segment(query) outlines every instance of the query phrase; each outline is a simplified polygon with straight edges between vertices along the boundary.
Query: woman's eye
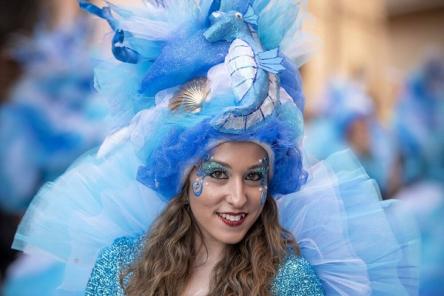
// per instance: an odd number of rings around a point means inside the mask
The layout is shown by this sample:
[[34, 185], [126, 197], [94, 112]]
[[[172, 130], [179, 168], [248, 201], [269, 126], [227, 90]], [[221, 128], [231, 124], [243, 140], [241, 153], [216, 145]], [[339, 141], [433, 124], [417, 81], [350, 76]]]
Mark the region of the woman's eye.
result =
[[211, 177], [217, 179], [228, 179], [228, 177], [225, 171], [220, 170], [216, 170], [212, 172], [208, 175]]
[[262, 180], [263, 176], [263, 174], [259, 172], [251, 172], [249, 173], [248, 173], [245, 179], [251, 181], [257, 181]]

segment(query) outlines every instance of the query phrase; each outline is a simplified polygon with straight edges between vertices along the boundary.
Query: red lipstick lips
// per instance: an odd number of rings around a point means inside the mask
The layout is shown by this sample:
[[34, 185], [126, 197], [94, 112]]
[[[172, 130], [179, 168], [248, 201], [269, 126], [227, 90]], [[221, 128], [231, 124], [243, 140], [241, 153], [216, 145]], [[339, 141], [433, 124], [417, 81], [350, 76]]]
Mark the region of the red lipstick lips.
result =
[[247, 215], [247, 213], [235, 213], [226, 212], [222, 213], [217, 213], [222, 222], [231, 227], [235, 227], [239, 226], [244, 222]]

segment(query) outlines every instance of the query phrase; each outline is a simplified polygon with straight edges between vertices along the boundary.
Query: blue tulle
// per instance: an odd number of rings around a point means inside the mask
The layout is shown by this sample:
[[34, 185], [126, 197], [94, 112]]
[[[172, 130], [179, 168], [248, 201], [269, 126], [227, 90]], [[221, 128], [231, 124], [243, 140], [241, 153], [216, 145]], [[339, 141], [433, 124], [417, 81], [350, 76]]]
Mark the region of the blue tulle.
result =
[[57, 289], [63, 279], [65, 264], [40, 256], [32, 256], [22, 255], [9, 267], [7, 275], [0, 291], [3, 296], [34, 296], [37, 292], [39, 295], [52, 296], [69, 296], [69, 295], [61, 293]]
[[238, 11], [244, 14], [247, 10], [250, 5], [251, 2], [254, 2], [251, 0], [245, 0], [247, 1], [241, 0], [221, 0], [219, 10], [227, 12], [230, 11]]
[[[409, 277], [415, 269], [410, 251], [416, 242], [413, 237], [404, 233], [405, 229], [391, 226], [379, 201], [376, 187], [353, 157], [344, 152], [306, 169], [310, 177], [298, 192], [277, 196], [281, 223], [295, 235], [304, 257], [308, 259], [322, 281], [324, 289], [329, 295], [361, 295], [371, 293], [375, 295], [386, 295], [388, 291], [401, 295], [415, 294], [415, 277]], [[19, 228], [13, 247], [30, 253], [49, 252], [67, 264], [61, 289], [81, 293], [85, 287], [88, 277], [99, 251], [118, 237], [133, 236], [146, 232], [165, 205], [162, 197], [135, 180], [136, 171], [141, 164], [131, 145], [126, 144], [104, 159], [98, 159], [92, 151], [80, 160], [54, 183], [45, 186], [32, 203]]]
[[[218, 9], [247, 11], [250, 1], [169, 0], [158, 6], [145, 1], [146, 8], [132, 11], [108, 3], [121, 30], [130, 33], [127, 46], [142, 55], [151, 57], [135, 64], [106, 61], [96, 72], [96, 86], [112, 100], [117, 129], [104, 142], [98, 151], [92, 151], [80, 159], [60, 178], [42, 188], [31, 204], [17, 232], [13, 247], [31, 253], [50, 253], [65, 264], [65, 273], [60, 290], [82, 295], [99, 251], [119, 237], [132, 237], [149, 232], [150, 227], [170, 199], [178, 193], [188, 172], [199, 159], [219, 143], [229, 141], [249, 141], [258, 143], [266, 149], [270, 158], [272, 175], [269, 186], [270, 192], [278, 202], [281, 223], [294, 234], [303, 254], [315, 268], [327, 294], [339, 295], [385, 294], [389, 291], [395, 295], [414, 294], [415, 279], [410, 271], [416, 268], [409, 251], [415, 244], [414, 236], [398, 233], [403, 229], [391, 226], [384, 209], [379, 202], [377, 189], [354, 158], [347, 153], [341, 153], [313, 166], [303, 167], [300, 146], [303, 133], [302, 99], [299, 77], [291, 77], [296, 72], [282, 53], [278, 58], [286, 61], [288, 68], [282, 75], [283, 87], [275, 83], [270, 93], [277, 101], [270, 99], [267, 108], [260, 109], [261, 120], [252, 119], [253, 125], [240, 134], [229, 134], [217, 129], [211, 120], [240, 105], [233, 91], [234, 85], [227, 67], [218, 59], [224, 56], [224, 45], [206, 44], [198, 32], [208, 24], [208, 13]], [[299, 2], [264, 0], [251, 4], [259, 18], [257, 28], [262, 42], [273, 48], [290, 41], [297, 31], [298, 25], [294, 14], [299, 15]], [[176, 85], [197, 76], [203, 75], [209, 90], [195, 113], [173, 111], [168, 106], [180, 87]], [[183, 68], [198, 58], [203, 60], [188, 68]], [[185, 35], [189, 44], [182, 44]], [[275, 76], [266, 76], [272, 82]]]
[[[418, 245], [414, 230], [391, 226], [380, 200], [377, 186], [366, 174], [355, 158], [350, 153], [342, 152], [333, 155], [309, 169], [309, 178], [306, 185], [298, 192], [281, 197], [278, 201], [282, 225], [292, 231], [301, 248], [302, 254], [314, 267], [322, 282], [327, 295], [385, 295], [389, 293], [395, 295], [415, 295], [417, 291], [417, 279], [414, 275], [418, 265], [414, 252]], [[401, 225], [408, 225], [408, 221]]]
[[65, 291], [82, 291], [85, 287], [88, 278], [100, 249], [111, 244], [114, 239], [118, 237], [145, 232], [163, 208], [165, 204], [159, 196], [135, 180], [137, 169], [141, 164], [130, 145], [127, 145], [106, 159], [98, 159], [95, 155], [95, 150], [88, 153], [80, 159], [63, 175], [53, 183], [49, 183], [43, 187], [33, 201], [23, 219], [16, 235], [13, 247], [32, 254], [49, 253], [60, 261], [65, 262], [66, 266], [64, 280], [60, 288]]
[[265, 49], [271, 49], [279, 47], [288, 31], [290, 31], [297, 18], [300, 7], [299, 5], [295, 5], [295, 1], [289, 0], [282, 1], [269, 1], [274, 3], [267, 8], [264, 13], [259, 14], [258, 33], [261, 42]]
[[392, 213], [396, 216], [400, 215], [403, 216], [408, 215], [416, 219], [420, 233], [421, 241], [421, 260], [419, 282], [419, 295], [441, 295], [444, 291], [444, 284], [443, 280], [444, 276], [444, 255], [443, 251], [444, 245], [444, 227], [441, 222], [444, 215], [444, 187], [439, 183], [428, 180], [416, 183], [405, 188], [395, 196], [403, 201], [403, 206], [393, 209]]

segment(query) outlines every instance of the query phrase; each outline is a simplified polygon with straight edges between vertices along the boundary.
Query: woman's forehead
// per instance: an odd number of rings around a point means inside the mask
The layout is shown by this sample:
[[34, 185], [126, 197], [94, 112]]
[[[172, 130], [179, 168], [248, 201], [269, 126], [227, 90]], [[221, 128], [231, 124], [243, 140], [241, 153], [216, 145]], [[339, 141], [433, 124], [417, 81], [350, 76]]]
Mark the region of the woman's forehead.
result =
[[211, 156], [213, 160], [222, 162], [227, 164], [233, 167], [244, 167], [253, 166], [261, 163], [264, 159], [268, 157], [267, 153], [263, 147], [256, 143], [252, 142], [225, 142], [216, 146], [212, 151]]

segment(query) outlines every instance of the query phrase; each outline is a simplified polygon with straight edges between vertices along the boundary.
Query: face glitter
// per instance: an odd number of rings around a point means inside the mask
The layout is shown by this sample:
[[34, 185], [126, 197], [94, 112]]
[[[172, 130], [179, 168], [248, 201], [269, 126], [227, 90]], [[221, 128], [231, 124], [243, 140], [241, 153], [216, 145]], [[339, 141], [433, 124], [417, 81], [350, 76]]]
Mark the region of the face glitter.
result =
[[[196, 173], [197, 177], [193, 183], [192, 184], [192, 189], [196, 197], [198, 197], [202, 194], [204, 182], [205, 177], [209, 176], [216, 172], [221, 171], [226, 172], [227, 168], [221, 164], [217, 162], [213, 161], [214, 157], [209, 155], [208, 155], [201, 161]], [[208, 185], [208, 182], [205, 182], [205, 185]]]
[[264, 205], [267, 197], [268, 189], [268, 185], [267, 187], [268, 182], [269, 166], [269, 162], [268, 157], [265, 157], [261, 159], [260, 158], [259, 163], [262, 165], [257, 169], [262, 173], [261, 186], [259, 189], [261, 193], [260, 197], [260, 201], [261, 205]]
[[202, 194], [203, 188], [203, 177], [198, 177], [192, 184], [192, 189], [195, 196], [198, 197]]

